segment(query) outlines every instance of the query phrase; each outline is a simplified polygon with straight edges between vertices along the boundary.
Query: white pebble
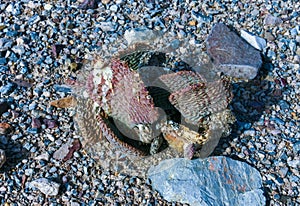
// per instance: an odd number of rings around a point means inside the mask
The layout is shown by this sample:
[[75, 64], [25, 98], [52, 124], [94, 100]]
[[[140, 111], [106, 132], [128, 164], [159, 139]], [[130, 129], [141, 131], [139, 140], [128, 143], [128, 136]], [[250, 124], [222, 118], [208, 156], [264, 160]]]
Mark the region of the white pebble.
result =
[[117, 12], [118, 8], [118, 6], [116, 5], [112, 5], [110, 8], [111, 11], [113, 12]]
[[255, 48], [261, 51], [266, 47], [266, 40], [260, 37], [254, 35], [244, 30], [241, 30], [241, 37], [245, 40], [251, 45]]
[[45, 178], [38, 178], [40, 179], [33, 180], [30, 184], [31, 187], [34, 187], [38, 189], [44, 194], [50, 196], [56, 196], [58, 194], [59, 190], [60, 184], [57, 183], [53, 181], [51, 181]]
[[49, 11], [50, 10], [52, 9], [52, 5], [50, 4], [45, 4], [44, 9]]

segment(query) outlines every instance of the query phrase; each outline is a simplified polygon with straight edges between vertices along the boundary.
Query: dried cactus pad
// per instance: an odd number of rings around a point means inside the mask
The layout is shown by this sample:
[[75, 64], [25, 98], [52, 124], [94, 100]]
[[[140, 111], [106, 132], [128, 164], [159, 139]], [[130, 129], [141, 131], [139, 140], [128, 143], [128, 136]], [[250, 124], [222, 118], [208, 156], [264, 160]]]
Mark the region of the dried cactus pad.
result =
[[[115, 78], [116, 78], [116, 82], [112, 81], [113, 89], [113, 94], [111, 97], [111, 115], [116, 118], [125, 123], [131, 128], [138, 124], [149, 123], [155, 122], [158, 118], [158, 112], [153, 103], [153, 101], [140, 77], [139, 73], [130, 71], [126, 74], [117, 74]], [[120, 63], [123, 70], [129, 70], [128, 66]]]
[[213, 113], [219, 112], [227, 108], [228, 104], [231, 100], [232, 96], [231, 93], [229, 81], [220, 79], [212, 82], [207, 82], [199, 73], [195, 73], [190, 71], [184, 71], [175, 73], [161, 76], [160, 79], [172, 92], [169, 98], [170, 102], [175, 106], [186, 119], [186, 121], [197, 126], [203, 118]]

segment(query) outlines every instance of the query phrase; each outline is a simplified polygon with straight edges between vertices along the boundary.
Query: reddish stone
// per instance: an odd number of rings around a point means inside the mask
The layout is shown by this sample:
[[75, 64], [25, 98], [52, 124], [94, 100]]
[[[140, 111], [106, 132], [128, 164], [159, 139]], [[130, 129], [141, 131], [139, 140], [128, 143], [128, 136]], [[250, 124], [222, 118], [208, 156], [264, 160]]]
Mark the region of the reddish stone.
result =
[[261, 56], [258, 50], [257, 50], [245, 41], [232, 31], [225, 25], [221, 23], [217, 23], [212, 29], [207, 39], [206, 38], [207, 51], [209, 55], [213, 60], [213, 62], [217, 71], [220, 71], [229, 76], [234, 77], [245, 79], [253, 79], [257, 75], [258, 71], [262, 64]]

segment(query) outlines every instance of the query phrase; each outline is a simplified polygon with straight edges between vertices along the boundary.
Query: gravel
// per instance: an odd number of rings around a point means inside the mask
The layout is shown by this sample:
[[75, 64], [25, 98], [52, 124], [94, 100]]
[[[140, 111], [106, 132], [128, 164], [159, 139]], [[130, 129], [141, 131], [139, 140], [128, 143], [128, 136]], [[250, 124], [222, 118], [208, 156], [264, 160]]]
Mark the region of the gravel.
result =
[[[75, 130], [76, 125], [73, 120], [74, 113], [73, 109], [66, 109], [50, 106], [50, 102], [68, 96], [71, 89], [66, 86], [74, 81], [84, 63], [96, 52], [120, 37], [131, 28], [143, 27], [187, 38], [205, 52], [206, 48], [205, 40], [211, 29], [217, 22], [222, 22], [238, 32], [244, 30], [267, 40], [266, 48], [262, 50], [263, 64], [259, 76], [248, 82], [237, 82], [233, 84], [235, 98], [231, 106], [238, 120], [230, 136], [221, 140], [214, 154], [223, 155], [244, 161], [256, 168], [261, 173], [268, 205], [300, 205], [299, 154], [300, 73], [300, 12], [300, 3], [292, 0], [282, 1], [265, 1], [259, 0], [249, 3], [245, 1], [149, 1], [135, 2], [122, 0], [114, 1], [66, 1], [23, 0], [19, 1], [0, 1], [0, 123], [8, 123], [11, 127], [8, 133], [1, 135], [0, 150], [5, 151], [6, 163], [0, 168], [0, 204], [7, 205], [172, 205], [181, 204], [168, 202], [150, 187], [150, 183], [143, 178], [106, 171], [101, 166], [101, 162], [97, 162], [90, 153], [86, 153], [85, 148], [77, 149], [78, 145], [68, 147], [70, 153], [67, 158], [54, 158], [55, 153], [71, 140], [76, 142], [80, 138]], [[42, 178], [52, 186], [54, 196], [49, 196], [48, 192], [34, 189], [29, 183]]]

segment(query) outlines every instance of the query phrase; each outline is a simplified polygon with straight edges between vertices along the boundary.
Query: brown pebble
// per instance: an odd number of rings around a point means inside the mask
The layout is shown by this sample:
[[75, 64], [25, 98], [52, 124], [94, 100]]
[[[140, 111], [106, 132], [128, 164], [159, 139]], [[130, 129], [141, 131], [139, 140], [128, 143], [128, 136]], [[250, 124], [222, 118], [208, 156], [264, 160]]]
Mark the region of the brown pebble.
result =
[[265, 32], [264, 37], [267, 41], [274, 41], [275, 39], [274, 35], [270, 32], [266, 31], [268, 32]]
[[5, 134], [9, 133], [9, 132], [11, 128], [10, 124], [3, 122], [4, 123], [0, 123], [0, 134]]
[[190, 27], [191, 26], [195, 26], [197, 22], [194, 20], [193, 20], [189, 22]]
[[50, 105], [58, 108], [67, 108], [74, 107], [76, 105], [76, 101], [74, 97], [72, 96], [67, 96], [69, 97], [61, 98], [61, 99], [50, 102]]

